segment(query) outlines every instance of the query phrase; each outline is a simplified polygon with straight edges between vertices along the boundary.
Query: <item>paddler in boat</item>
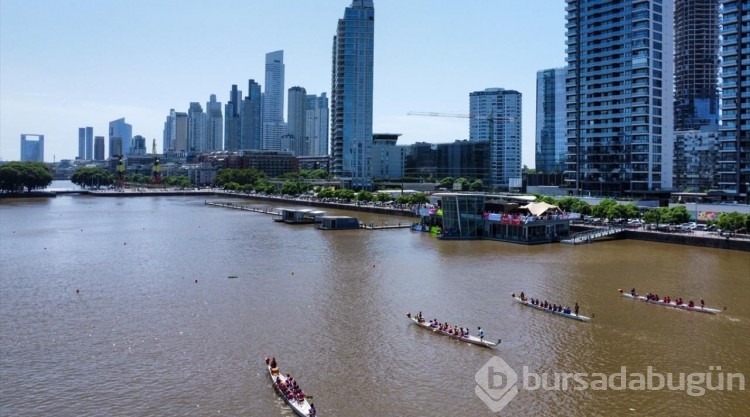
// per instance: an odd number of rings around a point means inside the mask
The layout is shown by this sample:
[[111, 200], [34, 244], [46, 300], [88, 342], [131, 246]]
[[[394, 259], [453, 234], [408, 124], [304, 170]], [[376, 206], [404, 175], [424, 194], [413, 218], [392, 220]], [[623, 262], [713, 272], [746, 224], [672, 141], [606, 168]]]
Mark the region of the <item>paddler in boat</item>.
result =
[[483, 340], [484, 336], [484, 331], [480, 328], [482, 327], [478, 327], [478, 333], [480, 340]]
[[704, 308], [705, 307], [705, 303], [703, 299], [701, 297], [700, 301], [701, 305], [701, 308]]
[[636, 290], [634, 287], [631, 290], [631, 296], [635, 297], [637, 295]]
[[315, 407], [313, 403], [311, 403], [310, 406], [310, 408], [308, 416], [311, 417], [315, 417], [316, 415], [316, 411]]
[[690, 300], [688, 304], [688, 307], [692, 308], [696, 306], [695, 305], [693, 301], [694, 300]]
[[574, 312], [577, 317], [579, 314], [579, 306], [577, 302], [576, 301], [574, 308]]
[[522, 301], [526, 301], [526, 298], [524, 293], [523, 290], [520, 294], [520, 298]]

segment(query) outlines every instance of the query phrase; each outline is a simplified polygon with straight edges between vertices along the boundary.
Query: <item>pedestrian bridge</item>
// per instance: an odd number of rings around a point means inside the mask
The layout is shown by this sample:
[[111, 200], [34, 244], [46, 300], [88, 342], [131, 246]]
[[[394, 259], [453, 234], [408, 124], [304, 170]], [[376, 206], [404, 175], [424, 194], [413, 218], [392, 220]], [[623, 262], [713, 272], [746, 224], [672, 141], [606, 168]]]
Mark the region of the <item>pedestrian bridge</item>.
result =
[[574, 234], [568, 239], [561, 240], [560, 243], [574, 244], [589, 243], [594, 240], [609, 237], [613, 237], [624, 232], [627, 229], [623, 227], [614, 227], [599, 228], [580, 232]]

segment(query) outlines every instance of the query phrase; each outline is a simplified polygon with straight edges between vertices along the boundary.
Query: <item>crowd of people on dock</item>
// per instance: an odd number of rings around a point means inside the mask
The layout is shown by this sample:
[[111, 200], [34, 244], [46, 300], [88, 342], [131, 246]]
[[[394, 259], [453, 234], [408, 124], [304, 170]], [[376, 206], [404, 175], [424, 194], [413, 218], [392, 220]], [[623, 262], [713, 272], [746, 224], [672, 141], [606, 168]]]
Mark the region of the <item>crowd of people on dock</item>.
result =
[[[677, 306], [681, 306], [685, 305], [684, 300], [680, 297], [673, 301], [670, 296], [666, 296], [661, 299], [658, 294], [654, 294], [650, 292], [645, 295], [646, 301], [654, 301], [669, 304], [673, 303]], [[637, 297], [638, 295], [635, 288], [631, 288], [631, 297]], [[696, 306], [693, 300], [690, 300], [687, 304], [688, 307], [692, 308]], [[701, 309], [705, 307], [705, 302], [701, 297], [700, 302]]]
[[[289, 401], [295, 401], [299, 404], [303, 403], [307, 397], [307, 396], [302, 390], [295, 379], [289, 374], [288, 372], [283, 380], [281, 375], [280, 375], [276, 360], [275, 358], [266, 358], [266, 363], [271, 369], [272, 376], [275, 375], [274, 383], [277, 387], [280, 393]], [[311, 402], [308, 417], [316, 417], [316, 410], [313, 404]]]
[[[557, 312], [570, 315], [573, 314], [578, 316], [579, 312], [579, 306], [576, 301], [574, 308], [572, 309], [568, 306], [562, 307], [564, 306], [558, 304], [550, 303], [546, 300], [542, 301], [540, 299], [528, 298], [525, 295], [522, 291], [519, 296], [520, 300], [530, 304], [537, 307], [549, 310], [553, 312]], [[515, 298], [515, 293], [511, 295]]]

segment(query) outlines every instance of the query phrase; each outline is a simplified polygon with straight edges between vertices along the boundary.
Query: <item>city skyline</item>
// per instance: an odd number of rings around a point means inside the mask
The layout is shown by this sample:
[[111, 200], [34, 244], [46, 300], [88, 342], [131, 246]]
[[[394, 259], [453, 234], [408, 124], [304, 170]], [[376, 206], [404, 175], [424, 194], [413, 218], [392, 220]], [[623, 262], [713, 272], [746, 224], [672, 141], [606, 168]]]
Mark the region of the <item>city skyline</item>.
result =
[[[46, 136], [45, 160], [74, 159], [77, 149], [77, 128], [92, 125], [95, 131], [105, 131], [109, 121], [125, 117], [134, 133], [161, 144], [165, 116], [171, 108], [186, 113], [190, 102], [205, 102], [215, 93], [218, 101], [226, 104], [231, 84], [244, 85], [248, 79], [263, 79], [265, 53], [284, 49], [287, 84], [304, 87], [309, 94], [330, 94], [330, 56], [336, 21], [351, 0], [313, 4], [286, 2], [231, 2], [209, 5], [188, 2], [177, 11], [163, 4], [106, 2], [71, 8], [67, 1], [27, 3], [11, 0], [0, 4], [0, 159], [15, 160], [19, 154], [18, 134], [25, 131], [37, 131]], [[565, 4], [538, 0], [505, 9], [502, 4], [482, 3], [438, 5], [422, 0], [407, 3], [375, 0], [378, 22], [375, 30], [373, 132], [401, 133], [400, 145], [426, 141], [444, 143], [469, 138], [469, 124], [467, 119], [418, 117], [406, 115], [410, 110], [469, 113], [469, 93], [495, 87], [517, 90], [527, 97], [523, 104], [523, 164], [534, 167], [535, 81], [537, 70], [564, 65]], [[188, 29], [199, 23], [205, 27], [223, 27], [225, 14], [230, 12], [234, 15], [256, 16], [257, 25], [193, 35]], [[181, 44], [190, 44], [192, 53], [182, 58], [179, 53]], [[160, 18], [168, 9], [174, 17], [169, 23]], [[23, 22], [35, 21], [34, 31]], [[532, 18], [540, 24], [524, 24]], [[515, 42], [522, 37], [534, 42]], [[137, 20], [139, 31], [132, 30]], [[528, 53], [530, 44], [536, 53]], [[90, 26], [78, 24], [89, 20]]]

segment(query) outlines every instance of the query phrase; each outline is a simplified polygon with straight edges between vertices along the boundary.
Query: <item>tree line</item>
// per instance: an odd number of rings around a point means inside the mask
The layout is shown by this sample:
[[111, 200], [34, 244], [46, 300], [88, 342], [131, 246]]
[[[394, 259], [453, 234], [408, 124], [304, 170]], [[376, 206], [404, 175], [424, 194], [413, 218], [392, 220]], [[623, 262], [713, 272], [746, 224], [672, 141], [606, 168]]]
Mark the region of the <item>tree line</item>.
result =
[[17, 193], [24, 192], [24, 189], [29, 192], [39, 189], [43, 189], [49, 186], [53, 179], [53, 175], [48, 166], [40, 162], [10, 162], [0, 166], [0, 190], [4, 193]]

